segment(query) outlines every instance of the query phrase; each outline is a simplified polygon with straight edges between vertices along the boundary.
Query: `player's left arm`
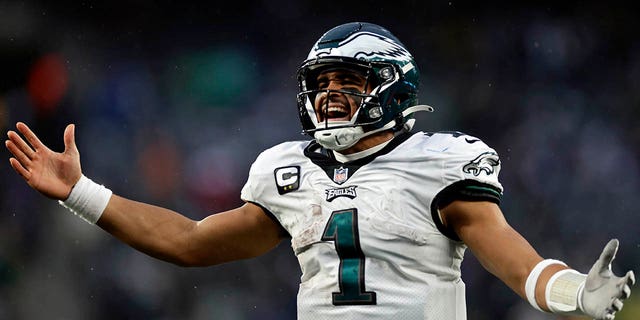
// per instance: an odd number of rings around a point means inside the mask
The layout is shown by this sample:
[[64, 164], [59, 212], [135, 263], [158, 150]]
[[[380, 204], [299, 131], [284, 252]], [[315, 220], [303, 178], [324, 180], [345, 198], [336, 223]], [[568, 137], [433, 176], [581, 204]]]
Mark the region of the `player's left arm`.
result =
[[602, 254], [591, 269], [588, 275], [582, 274], [570, 268], [560, 261], [554, 260], [544, 260], [526, 240], [508, 224], [497, 204], [485, 201], [455, 201], [440, 209], [440, 213], [444, 224], [454, 230], [460, 239], [464, 241], [485, 268], [500, 279], [521, 297], [528, 300], [533, 306], [543, 310], [561, 314], [572, 314], [587, 315], [597, 319], [613, 319], [615, 315], [623, 306], [622, 301], [630, 296], [630, 287], [635, 281], [633, 272], [629, 271], [624, 277], [617, 277], [611, 271], [610, 265], [618, 246], [617, 240], [612, 240], [605, 248]]
[[525, 299], [525, 282], [528, 275], [535, 265], [543, 259], [526, 240], [507, 223], [498, 205], [487, 201], [455, 201], [440, 210], [441, 217], [445, 226], [454, 230], [458, 236], [472, 251], [484, 268], [499, 278], [508, 286]]

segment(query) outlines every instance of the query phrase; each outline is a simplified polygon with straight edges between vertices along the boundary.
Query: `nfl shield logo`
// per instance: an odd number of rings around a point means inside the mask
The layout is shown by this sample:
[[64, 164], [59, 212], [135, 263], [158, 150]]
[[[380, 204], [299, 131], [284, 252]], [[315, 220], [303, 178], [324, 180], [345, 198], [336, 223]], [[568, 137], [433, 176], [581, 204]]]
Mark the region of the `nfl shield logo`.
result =
[[348, 168], [345, 168], [342, 167], [334, 169], [333, 181], [339, 184], [343, 183], [344, 182], [348, 179]]

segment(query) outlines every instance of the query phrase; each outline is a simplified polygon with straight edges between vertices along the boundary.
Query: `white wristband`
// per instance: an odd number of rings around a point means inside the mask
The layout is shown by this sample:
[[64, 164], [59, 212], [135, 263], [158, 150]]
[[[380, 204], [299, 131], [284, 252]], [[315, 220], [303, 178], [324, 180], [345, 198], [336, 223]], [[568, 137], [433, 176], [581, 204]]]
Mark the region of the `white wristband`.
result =
[[535, 298], [535, 290], [538, 279], [544, 269], [550, 265], [554, 264], [558, 264], [566, 266], [564, 262], [557, 260], [551, 259], [547, 259], [539, 262], [533, 269], [530, 273], [526, 281], [525, 286], [525, 292], [528, 302], [536, 309], [540, 311], [545, 312], [539, 306]]
[[550, 311], [557, 314], [564, 314], [583, 315], [581, 312], [581, 303], [580, 298], [585, 282], [587, 275], [581, 273], [572, 269], [567, 269], [556, 272], [548, 281], [545, 292], [545, 297], [547, 305]]
[[94, 224], [98, 221], [109, 201], [112, 194], [111, 190], [94, 182], [90, 179], [83, 175], [73, 188], [68, 198], [64, 201], [59, 201], [60, 204], [89, 223]]

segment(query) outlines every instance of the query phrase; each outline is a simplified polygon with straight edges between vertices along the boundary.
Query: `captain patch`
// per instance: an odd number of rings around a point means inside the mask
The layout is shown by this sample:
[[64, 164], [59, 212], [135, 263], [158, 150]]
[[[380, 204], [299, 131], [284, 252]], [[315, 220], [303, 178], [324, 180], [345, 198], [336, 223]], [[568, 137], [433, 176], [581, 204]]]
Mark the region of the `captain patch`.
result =
[[300, 166], [291, 166], [287, 167], [276, 168], [274, 171], [274, 174], [278, 192], [280, 195], [297, 190], [299, 188], [300, 174]]

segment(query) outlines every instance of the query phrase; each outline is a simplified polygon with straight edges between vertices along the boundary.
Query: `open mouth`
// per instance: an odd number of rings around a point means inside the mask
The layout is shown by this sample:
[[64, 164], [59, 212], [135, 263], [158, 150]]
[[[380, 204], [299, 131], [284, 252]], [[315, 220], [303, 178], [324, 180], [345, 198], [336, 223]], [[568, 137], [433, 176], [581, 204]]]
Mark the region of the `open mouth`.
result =
[[343, 109], [337, 108], [330, 108], [327, 113], [326, 116], [328, 120], [348, 120], [349, 114], [348, 112]]
[[328, 121], [346, 121], [350, 120], [350, 114], [349, 110], [345, 108], [341, 104], [337, 104], [333, 105], [330, 104], [327, 109], [325, 115], [324, 113], [324, 118]]

